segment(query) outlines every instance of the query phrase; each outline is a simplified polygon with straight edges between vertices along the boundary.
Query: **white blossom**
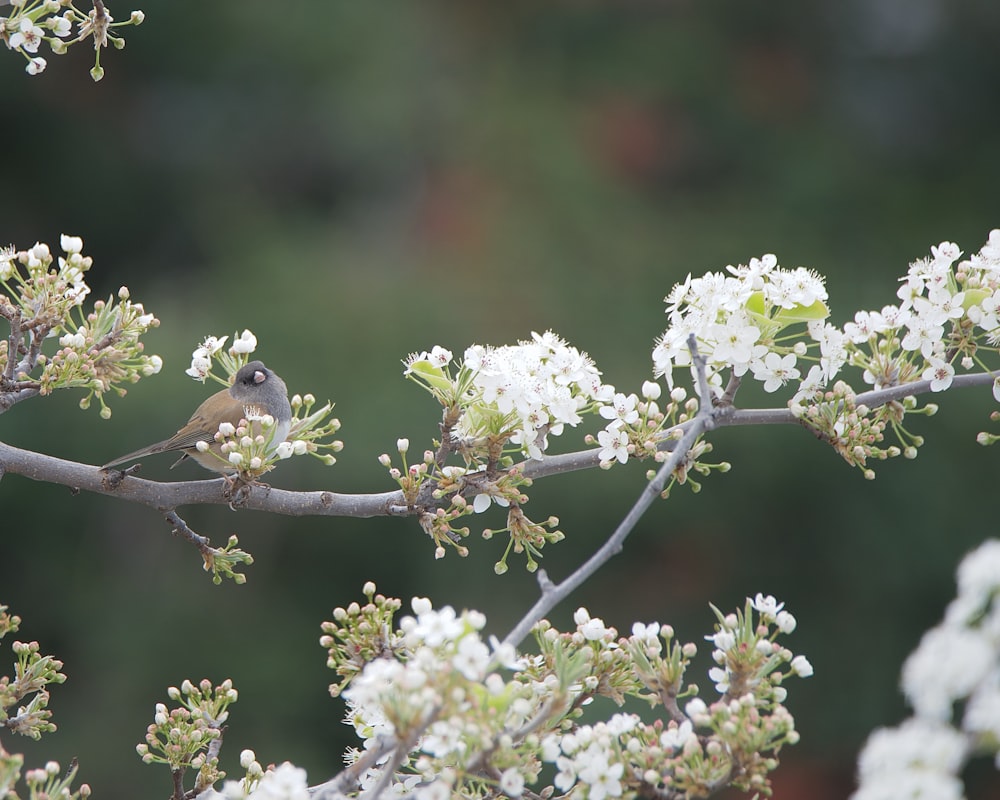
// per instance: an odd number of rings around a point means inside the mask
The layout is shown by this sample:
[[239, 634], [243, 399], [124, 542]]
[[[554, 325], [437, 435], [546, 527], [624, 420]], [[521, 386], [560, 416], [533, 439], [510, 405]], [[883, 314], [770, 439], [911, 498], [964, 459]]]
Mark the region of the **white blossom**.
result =
[[944, 720], [950, 718], [955, 700], [967, 697], [985, 677], [996, 662], [995, 646], [980, 632], [966, 628], [943, 626], [928, 631], [923, 637], [918, 647], [904, 663], [902, 674], [902, 688], [917, 713], [929, 719]]

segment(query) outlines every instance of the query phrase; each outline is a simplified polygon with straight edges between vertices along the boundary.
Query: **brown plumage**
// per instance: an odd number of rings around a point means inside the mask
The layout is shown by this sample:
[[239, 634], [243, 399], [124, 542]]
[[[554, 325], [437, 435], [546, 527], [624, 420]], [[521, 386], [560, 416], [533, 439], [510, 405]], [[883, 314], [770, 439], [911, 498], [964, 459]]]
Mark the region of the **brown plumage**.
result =
[[[210, 396], [198, 407], [185, 425], [168, 439], [140, 449], [105, 464], [103, 470], [144, 456], [165, 452], [180, 451], [184, 453], [172, 467], [189, 456], [206, 469], [223, 473], [231, 473], [237, 471], [225, 461], [220, 459], [220, 445], [214, 438], [221, 424], [227, 421], [235, 426], [248, 417], [270, 414], [276, 421], [274, 440], [275, 446], [286, 439], [291, 419], [291, 410], [285, 385], [281, 378], [259, 361], [252, 361], [237, 371], [233, 385]], [[195, 446], [200, 441], [208, 442], [210, 452], [199, 452]]]

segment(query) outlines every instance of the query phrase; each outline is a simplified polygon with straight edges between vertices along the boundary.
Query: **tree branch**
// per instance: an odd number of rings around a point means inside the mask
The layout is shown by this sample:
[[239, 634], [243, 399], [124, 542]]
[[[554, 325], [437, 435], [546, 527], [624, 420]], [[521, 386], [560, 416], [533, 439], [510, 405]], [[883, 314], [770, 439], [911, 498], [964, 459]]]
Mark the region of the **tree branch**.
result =
[[[0, 474], [18, 474], [33, 480], [52, 483], [134, 502], [164, 512], [188, 505], [229, 504], [232, 498], [226, 494], [226, 482], [223, 478], [175, 482], [159, 482], [135, 477], [131, 472], [104, 471], [96, 467], [22, 449], [0, 442]], [[330, 516], [363, 518], [412, 515], [416, 511], [407, 508], [403, 494], [400, 490], [368, 494], [345, 494], [328, 491], [292, 491], [254, 484], [239, 507], [291, 516]], [[676, 427], [684, 432], [684, 442], [693, 427], [703, 432], [707, 426], [718, 428], [742, 425], [799, 424], [798, 418], [787, 408], [745, 409], [718, 406], [710, 415], [690, 420]], [[600, 463], [599, 449], [591, 449], [523, 462], [524, 475], [532, 479], [597, 467]], [[875, 407], [912, 395], [926, 394], [931, 390], [928, 380], [857, 394], [857, 403]], [[991, 386], [999, 372], [954, 376], [952, 387]], [[660, 446], [665, 451], [684, 451], [675, 439], [665, 439]], [[0, 408], [8, 395], [0, 393]]]
[[[663, 443], [663, 450], [672, 450], [672, 454], [663, 465], [607, 542], [573, 573], [559, 584], [553, 584], [543, 569], [537, 575], [542, 596], [507, 636], [503, 642], [517, 647], [537, 621], [547, 616], [554, 607], [582, 584], [608, 560], [622, 550], [622, 544], [648, 508], [663, 489], [668, 478], [686, 457], [688, 451], [702, 433], [713, 428], [757, 424], [798, 424], [800, 420], [788, 409], [737, 409], [721, 405], [713, 409], [703, 402], [696, 417], [680, 426], [684, 431], [681, 441], [668, 440]], [[525, 475], [536, 477], [595, 466], [600, 462], [596, 450], [548, 457], [539, 462], [532, 462], [525, 466]], [[906, 397], [930, 392], [930, 381], [921, 381], [867, 392], [855, 396], [858, 404], [874, 408]], [[991, 385], [1000, 373], [980, 373], [953, 377], [953, 384], [956, 388], [970, 386]], [[694, 353], [703, 398], [709, 396], [705, 381], [704, 358]]]
[[[177, 482], [161, 482], [143, 479], [114, 470], [102, 470], [97, 467], [28, 451], [0, 442], [0, 470], [39, 481], [59, 484], [76, 489], [119, 498], [165, 512], [186, 505], [213, 504], [230, 504], [231, 498], [226, 491], [227, 484], [225, 478]], [[396, 491], [374, 494], [351, 495], [325, 491], [302, 492], [277, 489], [261, 484], [253, 484], [240, 507], [291, 516], [339, 516], [363, 518], [394, 515], [392, 508], [404, 505], [402, 492]]]

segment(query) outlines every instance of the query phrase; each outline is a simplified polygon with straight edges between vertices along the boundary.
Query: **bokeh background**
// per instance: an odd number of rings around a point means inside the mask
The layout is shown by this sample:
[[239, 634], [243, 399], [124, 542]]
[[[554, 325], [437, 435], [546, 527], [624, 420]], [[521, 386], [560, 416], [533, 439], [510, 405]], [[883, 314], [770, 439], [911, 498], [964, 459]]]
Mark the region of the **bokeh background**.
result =
[[[30, 79], [15, 53], [0, 58], [3, 240], [23, 247], [68, 233], [84, 236], [95, 297], [125, 285], [163, 322], [146, 343], [166, 360], [162, 374], [134, 386], [105, 422], [67, 394], [22, 404], [0, 418], [0, 437], [12, 444], [95, 464], [173, 432], [208, 391], [182, 374], [201, 337], [252, 328], [262, 357], [295, 390], [335, 400], [346, 446], [336, 467], [287, 462], [271, 481], [282, 488], [378, 491], [392, 488], [376, 459], [404, 435], [418, 452], [436, 433], [437, 412], [429, 397], [403, 379], [400, 359], [416, 349], [511, 343], [550, 328], [593, 356], [609, 382], [632, 392], [650, 375], [650, 348], [664, 325], [662, 297], [682, 278], [774, 251], [784, 266], [810, 265], [827, 276], [834, 322], [894, 300], [897, 276], [942, 239], [976, 251], [999, 221], [1000, 5], [979, 0], [850, 0], [840, 3], [359, 3], [172, 0], [145, 5], [146, 24], [126, 31], [128, 48], [104, 54], [104, 82], [90, 82], [91, 53], [79, 48]], [[167, 771], [142, 765], [133, 752], [168, 684], [231, 677], [240, 691], [224, 749], [224, 766], [236, 773], [239, 750], [250, 745], [264, 762], [296, 761], [318, 782], [337, 770], [350, 737], [318, 644], [319, 624], [371, 579], [386, 593], [483, 610], [501, 637], [536, 598], [535, 580], [516, 563], [505, 577], [492, 574], [504, 543], [471, 538], [471, 556], [434, 561], [432, 545], [410, 520], [289, 519], [214, 507], [183, 509], [191, 526], [220, 543], [233, 531], [256, 557], [245, 586], [212, 586], [194, 552], [148, 509], [9, 476], [0, 483], [0, 600], [26, 619], [20, 635], [64, 659], [70, 678], [51, 697], [59, 731], [38, 744], [15, 742], [33, 765], [74, 757], [100, 797], [167, 797]], [[652, 508], [620, 554], [553, 616], [564, 627], [579, 604], [625, 631], [635, 620], [671, 622], [684, 640], [700, 640], [714, 621], [707, 603], [730, 609], [758, 590], [777, 595], [801, 622], [789, 645], [811, 659], [817, 675], [793, 687], [789, 703], [803, 737], [776, 775], [776, 797], [846, 798], [857, 752], [868, 732], [906, 714], [897, 686], [900, 663], [951, 597], [960, 555], [995, 532], [996, 453], [974, 444], [994, 404], [988, 390], [949, 393], [937, 418], [912, 423], [928, 440], [917, 461], [883, 464], [871, 483], [800, 429], [721, 430], [711, 440], [734, 470]], [[555, 579], [565, 576], [605, 538], [642, 489], [644, 466], [539, 481], [527, 511], [560, 516], [567, 541], [546, 550], [544, 565]], [[200, 478], [193, 465], [171, 474], [164, 458], [143, 464], [147, 477]], [[986, 775], [971, 775], [970, 796], [987, 796]], [[570, 431], [557, 444], [578, 450], [583, 432]], [[784, 403], [743, 390], [742, 404]]]

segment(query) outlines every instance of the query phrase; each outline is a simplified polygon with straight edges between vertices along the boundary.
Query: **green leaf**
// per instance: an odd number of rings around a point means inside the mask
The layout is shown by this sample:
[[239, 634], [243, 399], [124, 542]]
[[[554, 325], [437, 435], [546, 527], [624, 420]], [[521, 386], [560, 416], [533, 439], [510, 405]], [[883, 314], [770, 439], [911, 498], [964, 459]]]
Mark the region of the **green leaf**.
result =
[[426, 383], [430, 388], [442, 391], [448, 391], [452, 386], [452, 382], [443, 369], [435, 366], [430, 361], [416, 361], [409, 365], [409, 369], [414, 377]]
[[775, 322], [779, 323], [784, 327], [800, 322], [807, 322], [824, 319], [828, 317], [830, 313], [829, 309], [821, 300], [816, 300], [810, 306], [805, 306], [798, 304], [789, 309], [780, 309], [774, 318]]

